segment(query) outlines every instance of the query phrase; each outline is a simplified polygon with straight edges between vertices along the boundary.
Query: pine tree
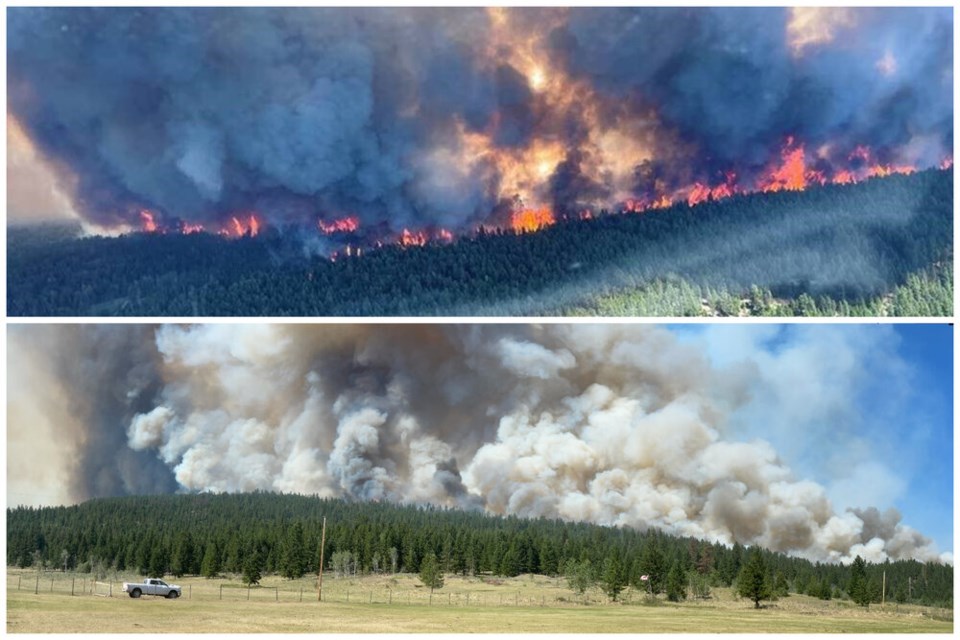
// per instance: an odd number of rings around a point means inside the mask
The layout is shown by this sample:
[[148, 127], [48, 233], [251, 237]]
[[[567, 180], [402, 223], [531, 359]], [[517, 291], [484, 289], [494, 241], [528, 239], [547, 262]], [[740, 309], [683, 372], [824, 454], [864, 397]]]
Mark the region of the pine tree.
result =
[[861, 606], [868, 607], [870, 600], [870, 593], [866, 575], [866, 562], [858, 555], [851, 566], [851, 577], [849, 582], [847, 591], [851, 599], [857, 604]]
[[432, 594], [435, 589], [443, 588], [444, 582], [444, 577], [437, 560], [436, 556], [432, 551], [425, 555], [420, 568], [419, 578], [424, 585], [430, 588]]
[[213, 578], [217, 576], [219, 572], [219, 556], [215, 542], [211, 541], [206, 545], [203, 558], [201, 564], [201, 575], [206, 578]]
[[302, 524], [298, 521], [291, 528], [284, 543], [283, 553], [281, 561], [281, 574], [288, 579], [296, 579], [302, 577], [306, 570], [306, 550], [304, 540], [304, 534]]
[[663, 589], [663, 584], [666, 572], [666, 562], [663, 554], [659, 546], [657, 536], [650, 536], [643, 550], [640, 561], [639, 568], [642, 574], [648, 576], [646, 583], [647, 587], [651, 593], [655, 595], [660, 593]]
[[766, 565], [759, 549], [755, 549], [751, 554], [748, 561], [739, 574], [737, 581], [737, 591], [740, 596], [748, 598], [754, 602], [755, 608], [760, 609], [760, 601], [769, 599], [771, 594], [766, 575]]
[[666, 579], [666, 590], [668, 601], [678, 602], [687, 598], [685, 580], [685, 575], [680, 562], [675, 560]]
[[242, 579], [243, 583], [249, 585], [258, 584], [262, 577], [261, 568], [261, 561], [260, 554], [255, 550], [247, 554], [243, 562]]
[[605, 558], [601, 581], [604, 591], [613, 601], [617, 601], [620, 594], [626, 585], [626, 578], [623, 564], [618, 554], [614, 554]]

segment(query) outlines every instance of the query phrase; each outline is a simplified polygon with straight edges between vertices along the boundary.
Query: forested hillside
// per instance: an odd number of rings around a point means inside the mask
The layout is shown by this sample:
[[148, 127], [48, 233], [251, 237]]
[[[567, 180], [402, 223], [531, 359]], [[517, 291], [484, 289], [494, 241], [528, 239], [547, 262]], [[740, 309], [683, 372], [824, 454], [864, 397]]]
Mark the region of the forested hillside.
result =
[[[757, 193], [637, 214], [600, 215], [592, 219], [563, 222], [535, 233], [482, 232], [449, 245], [391, 246], [331, 262], [325, 255], [309, 255], [303, 237], [268, 229], [256, 237], [230, 240], [208, 234], [172, 235], [139, 233], [117, 238], [95, 237], [72, 239], [31, 228], [10, 228], [8, 243], [8, 308], [10, 315], [267, 316], [468, 315], [596, 313], [659, 313], [662, 305], [637, 305], [627, 308], [602, 303], [610, 296], [652, 287], [655, 302], [657, 282], [684, 281], [704, 299], [713, 294], [738, 300], [749, 298], [753, 289], [782, 301], [775, 314], [788, 315], [811, 310], [805, 294], [827, 315], [873, 311], [873, 301], [940, 264], [952, 273], [953, 171], [929, 170], [910, 175], [896, 175], [852, 185], [829, 185], [800, 192]], [[922, 308], [938, 311], [952, 299], [952, 278], [948, 289], [938, 287]], [[665, 304], [671, 315], [692, 315], [714, 311], [693, 305]], [[891, 315], [902, 309], [887, 305]]]
[[[436, 560], [446, 573], [516, 576], [522, 573], [568, 576], [573, 586], [578, 575], [587, 580], [617, 581], [657, 592], [667, 589], [670, 573], [686, 575], [693, 585], [730, 586], [756, 550], [628, 529], [539, 519], [502, 518], [474, 512], [378, 503], [355, 503], [295, 495], [257, 493], [153, 496], [97, 499], [72, 507], [7, 509], [7, 563], [12, 566], [45, 565], [53, 569], [137, 571], [142, 574], [204, 575], [210, 577], [223, 573], [267, 572], [295, 578], [318, 571], [322, 517], [328, 519], [324, 555], [328, 569], [337, 573], [420, 572], [424, 562]], [[886, 573], [887, 599], [952, 606], [953, 567], [907, 560], [866, 566], [863, 575], [851, 566], [814, 563], [760, 550], [769, 586], [776, 593], [801, 592], [825, 598], [846, 597], [851, 589], [860, 589], [867, 599], [879, 601], [881, 575]], [[649, 586], [640, 578], [649, 575]]]

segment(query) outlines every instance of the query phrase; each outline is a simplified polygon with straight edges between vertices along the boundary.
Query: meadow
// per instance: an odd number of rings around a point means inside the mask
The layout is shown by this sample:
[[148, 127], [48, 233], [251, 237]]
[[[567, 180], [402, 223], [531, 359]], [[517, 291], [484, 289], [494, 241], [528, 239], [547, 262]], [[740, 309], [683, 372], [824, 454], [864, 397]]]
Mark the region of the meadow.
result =
[[121, 591], [121, 581], [139, 579], [132, 576], [112, 576], [97, 586], [97, 593], [109, 593], [112, 579], [112, 596], [93, 595], [89, 574], [46, 572], [37, 581], [37, 572], [7, 569], [7, 633], [193, 633], [282, 632], [381, 633], [435, 632], [440, 633], [742, 633], [746, 632], [779, 633], [953, 633], [952, 610], [889, 603], [864, 609], [846, 601], [824, 601], [794, 594], [755, 610], [750, 602], [734, 596], [731, 589], [715, 588], [710, 599], [673, 603], [628, 589], [616, 604], [596, 589], [581, 596], [574, 594], [563, 579], [526, 575], [513, 578], [447, 576], [445, 586], [431, 594], [414, 575], [323, 576], [323, 602], [317, 602], [316, 576], [293, 581], [270, 575], [249, 590], [235, 578], [206, 579], [197, 577], [166, 580], [183, 586], [183, 597], [177, 600], [148, 597], [133, 600]]

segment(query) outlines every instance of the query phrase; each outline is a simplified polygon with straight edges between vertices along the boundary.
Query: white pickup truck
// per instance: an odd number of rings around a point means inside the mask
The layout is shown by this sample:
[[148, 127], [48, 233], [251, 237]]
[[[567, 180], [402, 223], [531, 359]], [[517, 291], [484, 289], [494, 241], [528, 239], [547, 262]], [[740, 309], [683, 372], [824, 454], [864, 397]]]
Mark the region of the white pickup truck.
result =
[[131, 598], [138, 598], [142, 595], [148, 595], [161, 596], [172, 599], [180, 597], [182, 590], [180, 586], [176, 585], [170, 585], [159, 579], [148, 578], [142, 583], [123, 583], [123, 591], [127, 592]]

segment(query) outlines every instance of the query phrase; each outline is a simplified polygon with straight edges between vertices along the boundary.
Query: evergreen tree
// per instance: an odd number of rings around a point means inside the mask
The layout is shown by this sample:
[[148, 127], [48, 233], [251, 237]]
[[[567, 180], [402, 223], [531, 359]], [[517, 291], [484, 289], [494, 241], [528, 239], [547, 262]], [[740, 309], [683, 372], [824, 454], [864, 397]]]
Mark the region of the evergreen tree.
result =
[[291, 527], [284, 543], [283, 553], [281, 561], [281, 574], [288, 579], [296, 579], [302, 577], [306, 571], [306, 566], [307, 562], [303, 528], [302, 524], [298, 521]]
[[419, 578], [424, 585], [430, 588], [432, 594], [435, 589], [443, 588], [444, 583], [444, 576], [442, 571], [439, 566], [436, 556], [432, 551], [425, 555], [420, 568]]
[[902, 604], [906, 603], [907, 599], [907, 592], [904, 585], [901, 581], [896, 588], [895, 595], [895, 600], [898, 604]]
[[247, 554], [243, 562], [242, 575], [242, 583], [249, 585], [258, 584], [262, 577], [261, 568], [261, 558], [259, 553], [255, 550]]
[[675, 560], [666, 579], [666, 591], [668, 600], [676, 603], [687, 598], [684, 572], [679, 561]]
[[619, 554], [615, 553], [604, 560], [604, 568], [602, 573], [601, 582], [604, 592], [611, 600], [616, 601], [627, 583], [625, 570]]
[[215, 542], [211, 541], [205, 546], [204, 555], [201, 564], [201, 575], [206, 578], [213, 578], [217, 576], [219, 572], [219, 556]]
[[659, 545], [658, 538], [656, 535], [651, 535], [648, 539], [641, 556], [639, 567], [642, 574], [647, 576], [646, 587], [653, 595], [659, 594], [663, 589], [663, 585], [666, 574], [666, 561]]
[[740, 596], [748, 598], [754, 602], [755, 608], [760, 609], [760, 601], [770, 599], [771, 591], [767, 582], [766, 571], [766, 565], [763, 558], [762, 553], [759, 549], [754, 549], [750, 555], [748, 561], [742, 569], [737, 579], [737, 591]]
[[855, 559], [851, 567], [850, 576], [847, 591], [850, 597], [856, 604], [866, 607], [869, 605], [871, 597], [866, 575], [866, 562], [858, 555]]
[[777, 597], [787, 597], [789, 594], [789, 586], [783, 571], [777, 571], [773, 587], [773, 594]]

